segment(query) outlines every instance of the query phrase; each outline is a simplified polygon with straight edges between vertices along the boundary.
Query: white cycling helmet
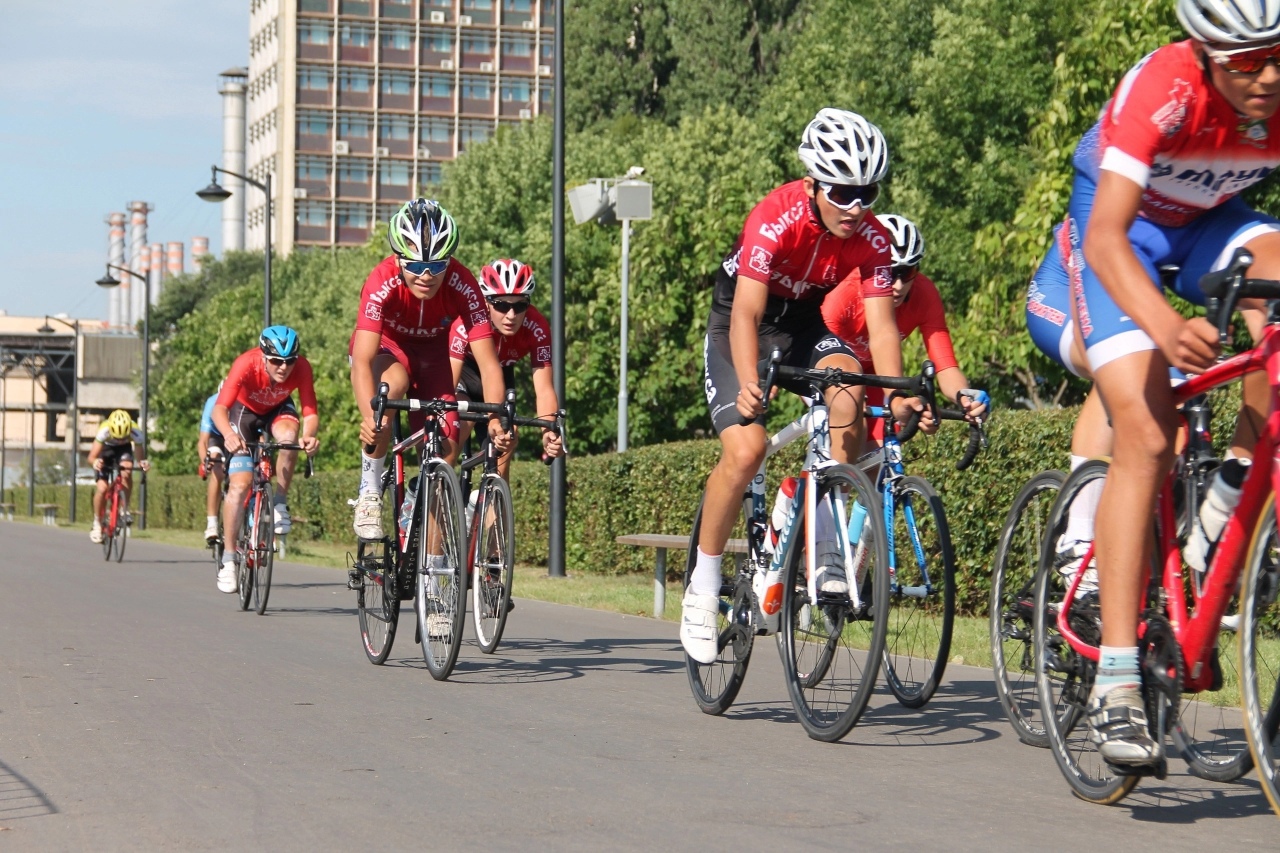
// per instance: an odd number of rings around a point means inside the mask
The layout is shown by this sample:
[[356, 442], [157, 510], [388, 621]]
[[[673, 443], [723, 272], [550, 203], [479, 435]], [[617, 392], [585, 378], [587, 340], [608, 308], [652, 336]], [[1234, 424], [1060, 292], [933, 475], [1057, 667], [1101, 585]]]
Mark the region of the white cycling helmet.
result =
[[924, 255], [924, 242], [921, 232], [915, 224], [900, 215], [888, 214], [877, 216], [878, 221], [886, 228], [891, 238], [891, 258], [893, 266], [918, 266]]
[[888, 146], [880, 130], [861, 116], [849, 111], [832, 108], [821, 109], [804, 131], [798, 154], [813, 179], [833, 184], [862, 186], [877, 183], [885, 177], [888, 167]]
[[1225, 46], [1241, 46], [1280, 41], [1280, 0], [1178, 0], [1176, 11], [1179, 21], [1190, 36], [1198, 41]]

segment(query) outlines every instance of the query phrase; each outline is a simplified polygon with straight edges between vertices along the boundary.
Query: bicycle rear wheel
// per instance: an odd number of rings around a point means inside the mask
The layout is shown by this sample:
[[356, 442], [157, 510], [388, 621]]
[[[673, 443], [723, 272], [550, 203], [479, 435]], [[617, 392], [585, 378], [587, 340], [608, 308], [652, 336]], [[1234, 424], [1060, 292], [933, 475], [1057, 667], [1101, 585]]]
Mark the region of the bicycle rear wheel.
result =
[[256, 535], [254, 573], [254, 605], [257, 615], [264, 615], [270, 593], [275, 547], [273, 490], [269, 482], [259, 493], [258, 531]]
[[242, 521], [236, 557], [238, 603], [241, 610], [248, 610], [253, 598], [254, 564], [256, 557], [256, 540], [260, 507], [259, 497], [256, 493], [251, 495]]
[[[464, 559], [466, 545], [463, 530], [462, 503], [458, 478], [451, 466], [438, 460], [428, 464], [425, 499], [422, 503], [422, 536], [416, 586], [416, 608], [419, 635], [425, 662], [433, 678], [443, 680], [448, 678], [456, 662], [461, 643], [465, 614], [467, 575]], [[427, 556], [434, 550], [438, 552], [432, 560]]]
[[[855, 607], [849, 594], [818, 593], [814, 601], [808, 592], [806, 547], [803, 535], [793, 545], [784, 578], [779, 647], [789, 694], [799, 720], [811, 738], [829, 742], [841, 739], [856, 725], [873, 692], [884, 649], [888, 625], [889, 591], [887, 542], [880, 501], [872, 483], [862, 471], [847, 465], [836, 465], [811, 474], [810, 483], [816, 482], [818, 503], [830, 501], [841, 552], [846, 555], [846, 578], [859, 590], [860, 604]], [[856, 544], [851, 549], [846, 532], [850, 513], [856, 502], [867, 509], [867, 520]]]
[[[702, 664], [685, 654], [686, 670], [692, 694], [698, 707], [707, 715], [721, 715], [732, 705], [741, 688], [748, 668], [755, 635], [754, 615], [749, 575], [741, 574], [736, 580], [722, 577], [717, 625], [718, 637], [718, 656], [711, 664]], [[687, 588], [695, 565], [702, 515], [701, 501], [693, 522], [682, 588]], [[735, 529], [731, 537], [743, 531]]]
[[359, 542], [355, 564], [358, 617], [364, 649], [371, 664], [383, 665], [391, 650], [397, 629], [400, 605], [397, 573], [392, 548], [387, 539], [377, 542]]
[[1047, 749], [1049, 744], [1037, 697], [1032, 652], [1034, 604], [1034, 580], [1052, 504], [1065, 478], [1062, 472], [1051, 470], [1039, 473], [1026, 483], [1015, 498], [1002, 529], [994, 564], [989, 609], [990, 643], [997, 694], [1008, 720], [1021, 742]]
[[1280, 658], [1280, 537], [1277, 533], [1275, 499], [1273, 495], [1265, 505], [1255, 532], [1242, 583], [1239, 633], [1241, 690], [1246, 733], [1260, 785], [1275, 812], [1280, 815]]
[[920, 477], [908, 476], [897, 482], [895, 500], [899, 511], [894, 513], [894, 542], [897, 556], [896, 575], [890, 589], [891, 596], [884, 661], [888, 686], [901, 705], [910, 708], [919, 708], [926, 704], [937, 689], [948, 661], [953, 629], [956, 587], [954, 554], [944, 510], [940, 497], [928, 481]]
[[[1057, 630], [1057, 617], [1067, 590], [1066, 579], [1055, 565], [1057, 540], [1066, 529], [1069, 507], [1084, 487], [1106, 477], [1109, 462], [1090, 459], [1067, 478], [1051, 510], [1036, 575], [1033, 631], [1035, 676], [1042, 718], [1054, 724], [1046, 726], [1049, 744], [1062, 775], [1079, 798], [1098, 804], [1115, 804], [1137, 785], [1138, 776], [1115, 774], [1090, 739], [1086, 722], [1087, 701], [1096, 675], [1096, 663], [1076, 653]], [[1084, 640], [1097, 646], [1101, 637], [1101, 622], [1096, 594], [1089, 593], [1073, 602], [1070, 619], [1073, 630]]]
[[114, 558], [117, 563], [122, 562], [127, 542], [128, 520], [127, 507], [121, 506], [121, 491], [116, 490], [113, 505], [113, 533], [112, 537]]
[[479, 487], [481, 491], [472, 522], [473, 532], [470, 538], [470, 553], [473, 575], [472, 585], [473, 625], [478, 646], [486, 654], [494, 653], [505, 629], [512, 586], [514, 562], [514, 526], [512, 502], [508, 483], [495, 473], [484, 476]]

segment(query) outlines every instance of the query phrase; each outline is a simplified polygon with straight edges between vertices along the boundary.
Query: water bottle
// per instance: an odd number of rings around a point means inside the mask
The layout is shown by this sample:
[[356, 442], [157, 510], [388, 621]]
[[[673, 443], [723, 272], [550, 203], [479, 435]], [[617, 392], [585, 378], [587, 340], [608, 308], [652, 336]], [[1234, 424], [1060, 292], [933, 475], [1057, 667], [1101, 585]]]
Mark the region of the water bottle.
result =
[[1231, 459], [1223, 463], [1214, 474], [1198, 513], [1198, 520], [1184, 550], [1184, 560], [1200, 573], [1207, 569], [1209, 554], [1239, 501], [1243, 482], [1251, 464], [1250, 459]]
[[469, 534], [478, 500], [479, 488], [470, 491], [465, 510], [465, 519], [464, 530]]
[[418, 478], [414, 477], [408, 484], [398, 520], [399, 528], [402, 540], [406, 538], [410, 529], [416, 505]]
[[781, 483], [777, 494], [771, 516], [768, 533], [765, 544], [766, 550], [771, 554], [775, 552], [781, 530], [785, 527], [792, 508], [798, 484], [797, 478], [787, 477]]
[[858, 501], [855, 500], [850, 513], [850, 520], [847, 530], [850, 547], [854, 549], [860, 540], [861, 534], [865, 525], [868, 512], [867, 508]]
[[[782, 572], [783, 567], [775, 555], [767, 571], [758, 572], [753, 580], [753, 586], [763, 619], [762, 627], [766, 635], [776, 633], [779, 625], [783, 591]], [[777, 494], [765, 543], [767, 551], [773, 554], [777, 548], [781, 530], [785, 528], [792, 512], [799, 482], [793, 477], [787, 477], [782, 482]]]

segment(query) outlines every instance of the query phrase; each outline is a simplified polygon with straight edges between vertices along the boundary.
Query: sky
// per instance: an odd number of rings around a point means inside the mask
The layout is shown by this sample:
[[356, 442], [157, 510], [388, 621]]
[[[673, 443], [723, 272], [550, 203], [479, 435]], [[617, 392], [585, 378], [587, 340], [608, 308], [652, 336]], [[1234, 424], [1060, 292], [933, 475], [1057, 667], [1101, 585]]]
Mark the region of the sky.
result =
[[247, 66], [249, 0], [93, 0], [71, 4], [45, 0], [3, 0], [0, 15], [0, 309], [11, 315], [69, 314], [83, 318], [106, 318], [107, 292], [93, 284], [104, 273], [108, 234], [104, 218], [134, 200], [151, 202], [147, 243], [182, 241], [189, 270], [191, 236], [208, 236], [212, 253], [221, 254], [220, 206], [199, 200], [194, 193], [209, 182], [209, 166], [221, 161], [221, 96], [217, 94], [219, 72], [233, 66]]

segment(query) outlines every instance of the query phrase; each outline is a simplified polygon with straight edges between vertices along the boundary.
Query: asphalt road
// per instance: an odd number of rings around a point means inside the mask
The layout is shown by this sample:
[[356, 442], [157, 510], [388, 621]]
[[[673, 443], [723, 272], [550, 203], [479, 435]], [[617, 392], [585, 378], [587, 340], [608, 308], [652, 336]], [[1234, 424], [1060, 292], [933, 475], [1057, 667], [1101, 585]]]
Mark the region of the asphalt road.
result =
[[279, 563], [268, 615], [244, 613], [214, 587], [213, 568], [201, 552], [134, 541], [123, 564], [106, 564], [84, 534], [0, 521], [0, 850], [226, 849], [317, 850], [340, 849], [644, 850], [913, 849], [978, 850], [1276, 850], [1280, 826], [1251, 777], [1227, 786], [1187, 777], [1179, 761], [1167, 782], [1146, 781], [1119, 807], [1091, 806], [1073, 799], [1047, 752], [1020, 745], [1004, 721], [987, 671], [959, 666], [925, 711], [901, 710], [883, 690], [861, 724], [839, 745], [811, 742], [794, 721], [772, 643], [760, 643], [737, 705], [722, 719], [702, 715], [691, 700], [673, 623], [521, 600], [497, 656], [484, 656], [468, 641], [452, 680], [437, 684], [426, 671], [410, 630], [402, 633], [386, 667], [368, 665], [360, 646], [354, 600], [340, 571]]

